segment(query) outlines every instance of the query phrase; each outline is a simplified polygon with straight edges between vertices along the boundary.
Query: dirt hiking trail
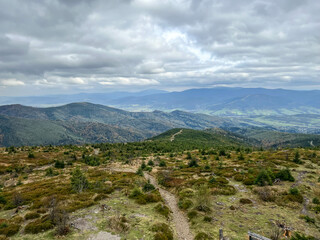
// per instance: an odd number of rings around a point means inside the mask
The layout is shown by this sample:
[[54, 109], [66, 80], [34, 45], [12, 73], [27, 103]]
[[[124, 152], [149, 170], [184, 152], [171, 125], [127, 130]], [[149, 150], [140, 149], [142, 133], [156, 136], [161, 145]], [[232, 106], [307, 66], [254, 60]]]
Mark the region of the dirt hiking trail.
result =
[[178, 207], [177, 201], [174, 195], [158, 186], [157, 182], [154, 177], [147, 173], [144, 173], [145, 178], [150, 181], [150, 183], [154, 185], [157, 189], [158, 188], [161, 195], [167, 205], [170, 209], [171, 210], [173, 219], [172, 220], [179, 240], [192, 240], [194, 239], [192, 234], [191, 234], [188, 221], [186, 217], [183, 213]]
[[174, 141], [175, 137], [183, 132], [182, 128], [180, 131], [172, 135], [170, 139], [171, 142]]

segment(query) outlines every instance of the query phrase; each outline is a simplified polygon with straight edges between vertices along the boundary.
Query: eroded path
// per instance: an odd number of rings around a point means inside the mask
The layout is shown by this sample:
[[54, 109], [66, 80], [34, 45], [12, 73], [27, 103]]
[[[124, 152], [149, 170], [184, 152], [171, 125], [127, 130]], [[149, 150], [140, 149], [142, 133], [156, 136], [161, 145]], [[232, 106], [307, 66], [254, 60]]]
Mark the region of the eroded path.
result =
[[182, 128], [180, 131], [172, 135], [170, 139], [171, 142], [174, 141], [175, 137], [183, 132]]
[[177, 235], [179, 240], [192, 240], [194, 239], [192, 234], [190, 230], [188, 221], [186, 217], [183, 213], [178, 207], [178, 205], [176, 197], [171, 193], [165, 190], [160, 187], [159, 186], [155, 178], [149, 174], [148, 173], [144, 173], [145, 178], [150, 181], [151, 184], [158, 188], [161, 195], [167, 205], [170, 209], [171, 210], [173, 219], [172, 220], [176, 230]]

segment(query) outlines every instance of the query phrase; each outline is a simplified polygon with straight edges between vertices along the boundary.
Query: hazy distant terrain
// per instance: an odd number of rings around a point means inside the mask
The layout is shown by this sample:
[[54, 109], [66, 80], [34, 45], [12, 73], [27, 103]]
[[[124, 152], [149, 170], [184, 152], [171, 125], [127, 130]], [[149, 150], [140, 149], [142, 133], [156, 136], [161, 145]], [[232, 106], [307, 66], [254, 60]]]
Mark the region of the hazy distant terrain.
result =
[[[177, 110], [223, 117], [224, 121], [240, 122], [250, 125], [260, 127], [271, 127], [283, 131], [298, 133], [307, 133], [318, 134], [320, 127], [320, 91], [298, 91], [279, 89], [247, 88], [205, 88], [201, 89], [191, 89], [179, 92], [169, 92], [158, 90], [150, 90], [138, 92], [85, 93], [69, 95], [42, 96], [32, 97], [0, 97], [0, 104], [21, 104], [31, 106], [60, 106], [66, 104], [77, 102], [87, 102], [105, 105], [134, 112], [141, 112], [134, 114], [130, 114], [130, 117], [135, 117], [144, 118], [144, 124], [156, 116], [159, 118], [160, 111], [169, 112], [173, 111], [176, 116], [179, 112], [174, 111]], [[170, 129], [166, 127], [160, 127], [161, 124], [172, 127], [189, 127], [181, 123], [177, 124], [176, 119], [168, 118], [173, 124], [167, 122], [157, 125], [160, 129], [152, 133], [158, 133]], [[104, 124], [117, 124], [118, 119], [106, 120], [104, 114], [97, 120], [94, 116], [94, 120]], [[51, 117], [46, 117], [47, 120], [65, 120], [66, 115], [59, 117], [57, 112]], [[198, 128], [213, 126], [212, 125], [200, 124]], [[192, 118], [197, 121], [192, 124], [189, 120], [189, 125], [197, 124], [198, 119]], [[118, 126], [123, 127], [124, 122], [119, 122]], [[140, 113], [143, 112], [151, 112], [157, 110], [155, 113]], [[80, 116], [82, 121], [87, 117]], [[126, 123], [125, 127], [133, 127]], [[192, 128], [197, 128], [196, 126], [188, 126]], [[87, 119], [92, 120], [90, 115]], [[134, 128], [137, 124], [133, 122]], [[221, 126], [218, 124], [214, 124], [214, 126]]]
[[78, 144], [104, 142], [124, 142], [141, 141], [174, 128], [178, 128], [202, 130], [204, 135], [210, 136], [210, 141], [215, 138], [218, 142], [217, 136], [212, 138], [211, 134], [231, 137], [231, 139], [240, 139], [249, 145], [270, 147], [285, 146], [302, 146], [306, 147], [320, 144], [320, 135], [278, 132], [281, 128], [272, 127], [274, 124], [261, 123], [248, 119], [235, 118], [192, 113], [178, 110], [170, 112], [155, 111], [151, 112], [131, 112], [96, 104], [88, 103], [73, 103], [57, 107], [40, 108], [18, 105], [8, 105], [0, 106], [0, 146], [43, 145]]

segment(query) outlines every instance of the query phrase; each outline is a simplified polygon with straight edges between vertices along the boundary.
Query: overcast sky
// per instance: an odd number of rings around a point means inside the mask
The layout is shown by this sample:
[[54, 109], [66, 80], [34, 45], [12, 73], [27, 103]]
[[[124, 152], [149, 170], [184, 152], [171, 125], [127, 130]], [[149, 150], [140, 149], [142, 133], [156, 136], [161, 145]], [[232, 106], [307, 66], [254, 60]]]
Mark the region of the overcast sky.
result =
[[197, 87], [231, 86], [304, 89], [320, 89], [320, 0], [180, 0], [54, 0], [0, 0], [0, 96], [9, 95], [38, 95], [51, 93], [100, 92], [115, 90], [163, 89], [168, 90], [179, 90]]

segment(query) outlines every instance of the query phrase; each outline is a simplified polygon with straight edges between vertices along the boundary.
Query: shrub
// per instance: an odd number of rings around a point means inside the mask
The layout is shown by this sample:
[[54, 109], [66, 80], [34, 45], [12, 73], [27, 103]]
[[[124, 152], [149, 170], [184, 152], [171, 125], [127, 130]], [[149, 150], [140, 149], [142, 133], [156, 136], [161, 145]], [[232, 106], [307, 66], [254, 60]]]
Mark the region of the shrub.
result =
[[207, 234], [203, 232], [199, 232], [201, 233], [197, 233], [196, 237], [195, 235], [195, 240], [210, 240], [214, 239]]
[[160, 223], [153, 225], [151, 229], [153, 232], [157, 232], [156, 233], [154, 237], [154, 240], [173, 240], [173, 233], [168, 225], [164, 223]]
[[57, 168], [63, 169], [65, 166], [65, 164], [63, 160], [59, 161], [61, 160], [56, 160], [55, 163], [54, 167]]
[[40, 217], [40, 214], [36, 212], [29, 212], [31, 213], [27, 213], [25, 216], [25, 220], [35, 219]]
[[65, 210], [61, 209], [57, 209], [54, 220], [54, 224], [56, 225], [56, 234], [60, 236], [67, 235], [70, 230], [68, 224], [69, 216], [67, 212]]
[[242, 153], [240, 153], [239, 157], [238, 155], [238, 160], [241, 161], [245, 160], [245, 159]]
[[199, 165], [198, 166], [198, 161], [195, 159], [191, 159], [188, 164], [188, 167], [198, 167]]
[[198, 211], [201, 211], [206, 212], [210, 211], [211, 206], [210, 195], [211, 197], [210, 190], [207, 185], [200, 185], [200, 186], [196, 194], [195, 193], [196, 198], [196, 202], [195, 206]]
[[170, 213], [170, 212], [169, 208], [165, 205], [160, 203], [156, 205], [155, 208], [156, 212], [157, 212], [162, 215], [166, 217], [167, 219]]
[[320, 200], [317, 198], [313, 198], [312, 203], [315, 204], [320, 204]]
[[212, 217], [208, 216], [204, 216], [203, 221], [207, 222], [211, 222], [212, 221]]
[[272, 179], [268, 171], [262, 170], [258, 175], [255, 181], [255, 185], [256, 184], [260, 186], [272, 185]]
[[112, 216], [108, 219], [107, 226], [107, 227], [112, 229], [113, 230], [117, 232], [123, 233], [128, 231], [130, 227], [130, 225], [127, 219], [124, 215], [114, 215], [116, 216]]
[[71, 183], [72, 189], [78, 193], [80, 193], [84, 191], [84, 190], [88, 188], [89, 184], [89, 183], [86, 177], [84, 176], [79, 167], [78, 167], [72, 172]]
[[310, 217], [306, 215], [306, 216], [301, 217], [307, 222], [305, 223], [310, 223], [315, 224], [315, 219]]
[[199, 214], [195, 211], [193, 210], [189, 212], [188, 213], [187, 215], [189, 219], [193, 219], [194, 218]]
[[142, 168], [141, 167], [137, 170], [136, 174], [139, 176], [143, 176], [144, 174]]
[[217, 177], [216, 180], [217, 183], [224, 185], [228, 184], [229, 182], [226, 178], [222, 177]]
[[243, 181], [244, 177], [242, 174], [237, 174], [235, 175], [234, 176], [234, 180], [239, 182]]
[[52, 169], [54, 168], [49, 167], [51, 168], [46, 169], [46, 174], [44, 175], [49, 176], [55, 176], [59, 174], [59, 173], [56, 172]]
[[50, 220], [44, 221], [43, 223], [40, 219], [26, 225], [25, 230], [24, 228], [25, 233], [30, 233], [35, 234], [46, 231], [53, 228], [54, 226]]
[[292, 202], [303, 203], [303, 196], [302, 196], [297, 188], [292, 188], [289, 190], [289, 194], [288, 194], [284, 196], [284, 200], [287, 200]]
[[298, 164], [302, 164], [302, 161], [300, 159], [300, 155], [298, 151], [296, 151], [293, 161], [294, 163]]
[[256, 181], [254, 177], [252, 175], [248, 175], [247, 177], [243, 179], [243, 184], [246, 185], [251, 185], [255, 184], [255, 180]]
[[139, 188], [135, 187], [132, 191], [130, 195], [129, 194], [129, 198], [135, 199], [142, 195], [143, 195], [143, 194]]
[[35, 158], [35, 157], [34, 153], [30, 152], [28, 154], [28, 158]]
[[7, 201], [4, 196], [0, 195], [0, 204], [1, 204], [5, 205], [7, 202]]
[[258, 195], [261, 200], [267, 202], [274, 202], [276, 198], [276, 195], [274, 191], [269, 187], [260, 187], [262, 188], [257, 188], [254, 190]]
[[179, 208], [183, 209], [185, 210], [190, 208], [193, 204], [193, 202], [189, 199], [183, 199], [179, 201], [178, 204]]
[[190, 188], [185, 188], [179, 192], [179, 197], [182, 198], [190, 197], [194, 196], [194, 190]]
[[154, 166], [154, 162], [151, 160], [149, 160], [148, 163], [149, 166]]
[[294, 177], [292, 176], [290, 170], [287, 168], [282, 170], [276, 174], [276, 178], [278, 178], [284, 181], [288, 181], [293, 182], [295, 181]]
[[87, 165], [92, 166], [99, 166], [100, 164], [100, 158], [96, 156], [85, 156], [84, 159], [84, 161]]
[[160, 167], [166, 167], [166, 162], [163, 160], [161, 160], [159, 164]]
[[318, 205], [319, 206], [315, 206], [313, 209], [317, 214], [320, 213], [320, 206]]
[[299, 190], [296, 188], [290, 188], [289, 193], [292, 195], [298, 195], [299, 194]]
[[143, 171], [146, 167], [147, 167], [144, 161], [143, 161], [140, 167]]
[[13, 224], [8, 225], [6, 224], [1, 224], [2, 226], [0, 228], [0, 235], [6, 235], [4, 236], [8, 237], [12, 236], [19, 232], [20, 226], [21, 225]]
[[252, 204], [252, 200], [245, 198], [241, 198], [240, 201], [241, 204]]
[[153, 185], [149, 182], [147, 183], [143, 186], [143, 190], [144, 192], [148, 192], [154, 190], [155, 189], [154, 185]]

